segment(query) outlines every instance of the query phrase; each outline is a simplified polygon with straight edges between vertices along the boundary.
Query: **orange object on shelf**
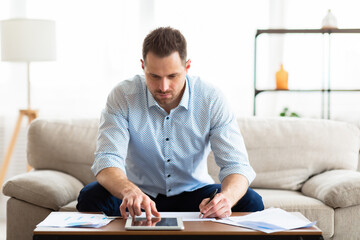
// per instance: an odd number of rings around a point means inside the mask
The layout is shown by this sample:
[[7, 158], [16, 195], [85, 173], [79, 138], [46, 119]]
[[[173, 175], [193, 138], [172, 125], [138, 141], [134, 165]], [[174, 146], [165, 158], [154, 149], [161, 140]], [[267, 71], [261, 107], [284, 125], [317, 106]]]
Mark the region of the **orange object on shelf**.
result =
[[288, 72], [284, 70], [283, 65], [282, 63], [281, 66], [280, 71], [276, 72], [276, 89], [287, 90], [288, 90]]

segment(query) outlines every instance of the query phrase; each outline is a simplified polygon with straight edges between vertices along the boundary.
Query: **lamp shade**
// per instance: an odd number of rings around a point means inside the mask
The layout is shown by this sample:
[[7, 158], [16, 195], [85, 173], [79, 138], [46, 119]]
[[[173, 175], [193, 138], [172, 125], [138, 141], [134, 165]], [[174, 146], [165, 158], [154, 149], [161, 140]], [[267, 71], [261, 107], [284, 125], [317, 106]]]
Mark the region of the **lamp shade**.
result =
[[24, 62], [41, 61], [51, 61], [56, 59], [56, 45], [55, 26], [55, 22], [51, 20], [25, 19], [10, 19], [1, 21], [1, 56], [3, 61], [20, 61]]

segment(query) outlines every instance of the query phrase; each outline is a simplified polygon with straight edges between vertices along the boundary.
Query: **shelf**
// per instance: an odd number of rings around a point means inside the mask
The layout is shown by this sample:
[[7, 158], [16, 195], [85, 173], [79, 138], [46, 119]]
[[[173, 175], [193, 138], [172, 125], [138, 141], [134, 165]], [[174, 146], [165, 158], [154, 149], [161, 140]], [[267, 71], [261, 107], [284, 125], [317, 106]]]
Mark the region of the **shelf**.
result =
[[287, 89], [289, 90], [281, 89], [255, 89], [255, 96], [259, 94], [259, 93], [266, 92], [279, 92], [277, 91], [286, 92], [360, 92], [360, 89]]
[[256, 33], [256, 37], [259, 35], [264, 33], [269, 34], [276, 34], [295, 33], [320, 33], [325, 34], [325, 33], [329, 34], [334, 33], [360, 33], [360, 29], [258, 29]]
[[[256, 116], [256, 98], [258, 94], [265, 92], [293, 92], [314, 93], [318, 92], [322, 94], [321, 105], [321, 110], [322, 118], [325, 118], [325, 111], [327, 111], [327, 118], [330, 119], [331, 117], [330, 111], [331, 107], [331, 100], [330, 96], [332, 92], [360, 92], [360, 89], [331, 89], [331, 77], [330, 73], [327, 77], [327, 85], [325, 85], [325, 78], [322, 79], [322, 86], [329, 88], [311, 89], [291, 89], [287, 90], [279, 89], [259, 89], [256, 87], [257, 81], [257, 44], [258, 36], [262, 34], [330, 34], [360, 34], [360, 29], [258, 29], [255, 34], [254, 55], [254, 94], [253, 111], [253, 115]], [[330, 69], [330, 37], [327, 39], [328, 43], [328, 47], [327, 68]]]

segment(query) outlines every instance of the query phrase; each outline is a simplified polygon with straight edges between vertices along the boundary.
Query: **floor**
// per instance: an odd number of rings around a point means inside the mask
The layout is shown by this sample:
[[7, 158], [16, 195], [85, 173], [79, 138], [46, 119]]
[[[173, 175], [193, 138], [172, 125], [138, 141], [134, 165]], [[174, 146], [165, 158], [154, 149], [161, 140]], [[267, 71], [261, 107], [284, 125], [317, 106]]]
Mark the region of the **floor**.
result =
[[5, 240], [6, 238], [6, 225], [5, 220], [0, 220], [0, 240]]

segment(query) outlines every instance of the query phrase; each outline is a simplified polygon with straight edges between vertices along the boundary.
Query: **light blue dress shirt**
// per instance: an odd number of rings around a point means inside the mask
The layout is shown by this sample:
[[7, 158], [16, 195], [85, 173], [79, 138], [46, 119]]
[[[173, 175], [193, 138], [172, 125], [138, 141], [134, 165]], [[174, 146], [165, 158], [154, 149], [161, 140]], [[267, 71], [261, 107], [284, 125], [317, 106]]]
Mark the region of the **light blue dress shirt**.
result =
[[103, 168], [117, 167], [123, 170], [129, 179], [143, 191], [153, 197], [162, 194], [169, 196], [176, 195], [186, 191], [192, 191], [214, 182], [208, 173], [207, 164], [207, 157], [211, 149], [215, 156], [215, 160], [220, 169], [219, 178], [221, 182], [228, 175], [236, 173], [244, 175], [251, 184], [256, 175], [249, 163], [245, 145], [237, 124], [235, 115], [231, 111], [220, 91], [197, 77], [186, 76], [186, 87], [179, 105], [168, 113], [160, 107], [147, 88], [144, 76], [137, 75], [132, 79], [120, 82], [111, 92], [108, 97], [106, 107], [102, 112], [99, 129], [95, 159], [92, 169], [96, 176]]

